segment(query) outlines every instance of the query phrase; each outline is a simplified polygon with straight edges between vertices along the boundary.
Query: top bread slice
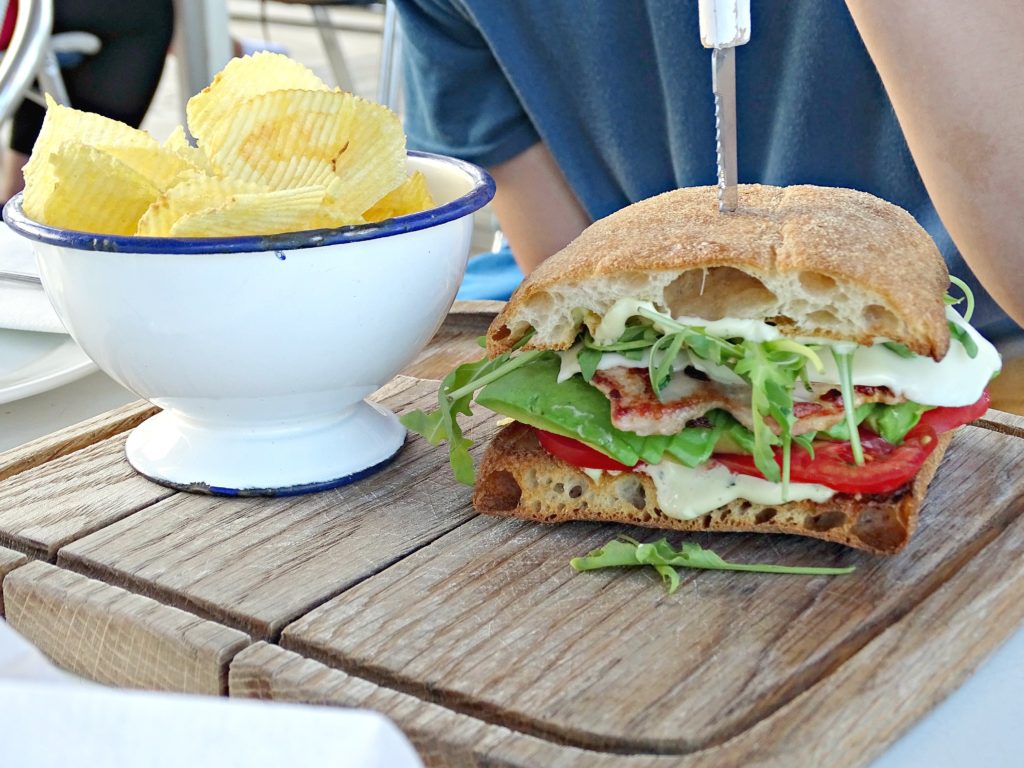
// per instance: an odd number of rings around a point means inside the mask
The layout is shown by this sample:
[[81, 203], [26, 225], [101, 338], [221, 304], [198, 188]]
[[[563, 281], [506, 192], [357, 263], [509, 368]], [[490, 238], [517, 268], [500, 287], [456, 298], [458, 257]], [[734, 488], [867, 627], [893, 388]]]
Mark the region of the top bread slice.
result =
[[774, 323], [784, 335], [849, 340], [868, 346], [880, 337], [903, 344], [916, 353], [940, 360], [950, 346], [943, 296], [949, 283], [946, 266], [932, 239], [907, 211], [869, 194], [848, 189], [802, 186], [740, 185], [738, 211], [719, 213], [715, 186], [676, 189], [634, 204], [592, 224], [578, 238], [542, 264], [517, 289], [489, 329], [486, 349], [491, 357], [510, 350], [531, 328], [535, 331], [525, 349], [564, 349], [572, 345], [584, 322], [592, 331], [601, 317], [620, 297], [646, 300], [674, 317], [691, 316], [712, 320], [728, 317], [765, 320]]

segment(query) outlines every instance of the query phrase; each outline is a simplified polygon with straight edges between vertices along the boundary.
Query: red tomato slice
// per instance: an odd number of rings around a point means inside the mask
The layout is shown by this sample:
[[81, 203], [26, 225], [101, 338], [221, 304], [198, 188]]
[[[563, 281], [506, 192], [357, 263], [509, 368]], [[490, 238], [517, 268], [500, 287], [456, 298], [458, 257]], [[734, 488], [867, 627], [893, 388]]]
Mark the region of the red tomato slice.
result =
[[938, 435], [968, 423], [984, 415], [990, 405], [989, 393], [986, 389], [977, 402], [971, 405], [960, 407], [938, 407], [927, 411], [922, 414], [919, 424], [929, 425]]
[[[850, 442], [827, 443], [823, 441], [815, 443], [815, 457], [795, 445], [791, 452], [791, 481], [821, 484], [843, 493], [881, 494], [897, 490], [913, 478], [937, 444], [936, 431], [929, 425], [920, 424], [909, 432], [900, 446], [892, 445], [879, 436], [862, 431], [861, 438], [865, 461], [863, 465], [855, 465]], [[756, 467], [752, 456], [735, 454], [716, 454], [712, 457], [734, 472], [759, 477], [764, 476]], [[781, 467], [781, 449], [776, 448], [776, 458]]]
[[536, 428], [537, 435], [542, 447], [550, 454], [575, 466], [601, 470], [630, 471], [631, 467], [620, 463], [615, 460], [579, 441], [542, 430]]

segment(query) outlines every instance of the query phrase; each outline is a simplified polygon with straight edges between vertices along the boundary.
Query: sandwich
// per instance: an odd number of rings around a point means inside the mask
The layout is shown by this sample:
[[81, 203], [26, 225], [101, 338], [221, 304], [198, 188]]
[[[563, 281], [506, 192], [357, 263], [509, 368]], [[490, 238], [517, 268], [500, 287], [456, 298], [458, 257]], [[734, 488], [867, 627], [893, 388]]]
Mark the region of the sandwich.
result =
[[[456, 478], [474, 484], [473, 505], [480, 512], [546, 522], [593, 520], [684, 531], [769, 532], [815, 537], [879, 554], [898, 553], [911, 537], [924, 496], [956, 428], [981, 416], [988, 408], [987, 384], [1001, 368], [999, 354], [969, 323], [974, 303], [966, 284], [950, 276], [934, 242], [906, 211], [866, 193], [832, 187], [743, 185], [737, 212], [719, 213], [715, 187], [682, 188], [639, 202], [594, 223], [524, 280], [489, 327], [484, 359], [458, 367], [440, 385], [437, 411], [405, 414], [403, 423], [435, 443], [447, 441]], [[469, 414], [474, 400], [507, 421], [488, 446], [476, 473], [457, 416]]]

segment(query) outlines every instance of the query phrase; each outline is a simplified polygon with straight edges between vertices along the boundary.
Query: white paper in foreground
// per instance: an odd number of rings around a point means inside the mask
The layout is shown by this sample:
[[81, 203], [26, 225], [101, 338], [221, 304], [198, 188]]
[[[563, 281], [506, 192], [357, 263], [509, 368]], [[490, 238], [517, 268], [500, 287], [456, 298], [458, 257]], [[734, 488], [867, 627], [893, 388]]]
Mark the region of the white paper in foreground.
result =
[[422, 768], [422, 763], [403, 734], [389, 720], [375, 712], [257, 701], [118, 690], [80, 682], [53, 668], [37, 651], [0, 620], [0, 765], [64, 768], [72, 765], [111, 768], [231, 767], [260, 768], [330, 768]]

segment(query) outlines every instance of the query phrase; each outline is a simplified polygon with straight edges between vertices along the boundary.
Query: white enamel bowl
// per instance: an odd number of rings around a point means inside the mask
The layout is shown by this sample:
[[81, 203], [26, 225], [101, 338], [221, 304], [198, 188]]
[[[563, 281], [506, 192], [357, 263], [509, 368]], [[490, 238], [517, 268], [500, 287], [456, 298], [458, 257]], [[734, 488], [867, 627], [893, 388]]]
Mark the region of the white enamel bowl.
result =
[[473, 213], [492, 198], [495, 184], [485, 172], [467, 163], [436, 155], [409, 153], [409, 169], [424, 172], [438, 208], [372, 225], [261, 237], [178, 239], [102, 236], [47, 227], [25, 217], [19, 194], [4, 208], [4, 218], [13, 230], [33, 241], [46, 293], [71, 335], [100, 368], [123, 385], [164, 410], [136, 428], [127, 441], [127, 459], [142, 474], [174, 488], [232, 495], [280, 495], [322, 490], [359, 479], [386, 464], [401, 449], [406, 433], [393, 413], [364, 399], [408, 364], [433, 336], [454, 300], [468, 258]]

